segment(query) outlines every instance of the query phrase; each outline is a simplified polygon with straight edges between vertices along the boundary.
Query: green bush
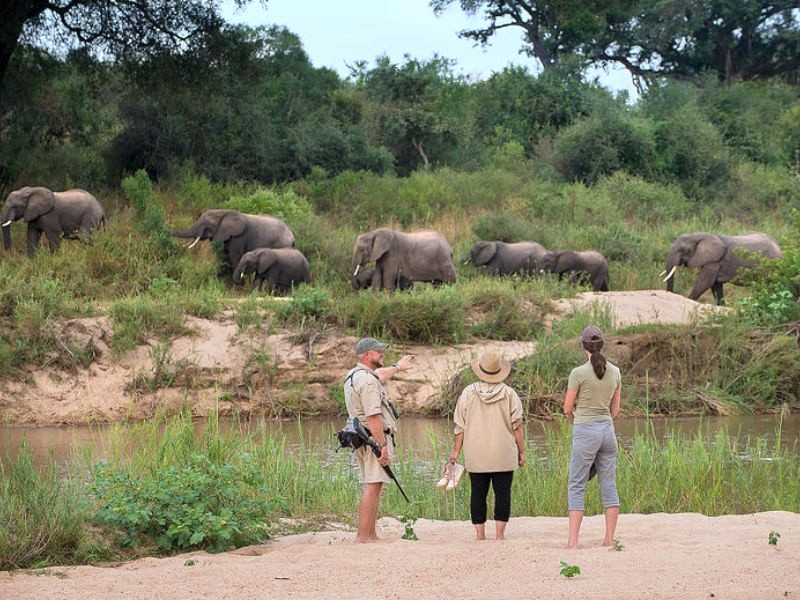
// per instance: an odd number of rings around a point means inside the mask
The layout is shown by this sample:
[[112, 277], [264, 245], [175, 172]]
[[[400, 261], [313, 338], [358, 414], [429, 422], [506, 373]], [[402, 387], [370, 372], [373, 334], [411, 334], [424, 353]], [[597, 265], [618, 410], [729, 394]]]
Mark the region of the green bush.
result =
[[278, 310], [279, 317], [286, 319], [300, 320], [310, 318], [317, 318], [327, 315], [330, 311], [330, 303], [328, 295], [325, 290], [315, 288], [304, 284], [294, 291], [291, 300], [287, 303], [282, 303]]
[[234, 463], [215, 464], [206, 455], [192, 455], [184, 467], [172, 466], [146, 476], [136, 476], [127, 470], [100, 463], [93, 470], [94, 480], [90, 487], [98, 505], [97, 519], [103, 524], [123, 530], [122, 546], [138, 546], [145, 537], [153, 539], [162, 549], [206, 548], [212, 552], [221, 552], [232, 546], [238, 547], [263, 541], [269, 537], [267, 530], [272, 513], [277, 509], [256, 465], [244, 455]]
[[227, 203], [227, 208], [249, 214], [264, 214], [271, 215], [284, 220], [291, 226], [295, 222], [307, 218], [311, 213], [311, 206], [307, 200], [299, 196], [292, 189], [280, 190], [268, 188], [260, 188], [247, 195], [231, 197]]
[[112, 348], [117, 352], [125, 352], [146, 341], [148, 336], [156, 334], [167, 336], [179, 334], [185, 332], [183, 325], [183, 313], [182, 308], [174, 296], [155, 298], [146, 295], [142, 295], [118, 300], [109, 307], [109, 314], [113, 327]]
[[657, 225], [666, 220], [672, 220], [686, 216], [690, 212], [692, 205], [687, 200], [681, 189], [675, 185], [664, 185], [647, 181], [638, 177], [634, 177], [622, 172], [601, 179], [596, 188], [596, 192], [606, 195], [612, 203], [618, 207], [621, 213], [629, 218], [633, 215], [639, 220], [652, 225]]
[[555, 139], [556, 159], [556, 167], [568, 181], [580, 181], [591, 184], [596, 182], [603, 176], [622, 170], [630, 174], [647, 177], [652, 175], [656, 156], [655, 141], [647, 124], [616, 112], [607, 112], [603, 114], [595, 114], [561, 131]]
[[139, 232], [149, 240], [156, 250], [160, 258], [168, 259], [178, 254], [179, 250], [165, 226], [164, 215], [163, 198], [155, 193], [149, 177], [146, 171], [141, 169], [134, 174], [124, 179], [120, 185], [130, 201], [135, 213], [135, 225]]
[[530, 225], [518, 216], [508, 211], [491, 211], [483, 214], [474, 221], [472, 229], [479, 240], [490, 241], [498, 240], [509, 243], [533, 239]]

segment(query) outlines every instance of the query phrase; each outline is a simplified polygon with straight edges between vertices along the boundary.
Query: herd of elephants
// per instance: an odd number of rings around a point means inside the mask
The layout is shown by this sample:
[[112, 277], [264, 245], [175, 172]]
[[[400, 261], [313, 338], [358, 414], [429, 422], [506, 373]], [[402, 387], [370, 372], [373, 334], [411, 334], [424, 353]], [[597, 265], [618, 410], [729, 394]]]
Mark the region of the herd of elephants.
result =
[[[233, 283], [240, 284], [247, 273], [255, 273], [253, 287], [261, 289], [266, 279], [270, 293], [286, 292], [294, 285], [310, 281], [310, 269], [305, 256], [295, 248], [295, 237], [285, 222], [273, 216], [244, 214], [233, 210], [206, 210], [189, 229], [172, 232], [177, 237], [195, 239], [188, 247], [192, 249], [201, 239], [222, 243], [224, 266], [233, 270]], [[452, 249], [446, 239], [437, 231], [421, 230], [407, 233], [385, 228], [378, 228], [358, 236], [353, 253], [351, 283], [357, 289], [389, 290], [410, 288], [415, 282], [428, 282], [436, 285], [455, 283], [456, 275]], [[105, 211], [93, 195], [79, 188], [57, 193], [42, 187], [25, 187], [8, 194], [2, 210], [2, 232], [6, 251], [11, 247], [10, 224], [23, 218], [27, 224], [27, 247], [29, 256], [33, 256], [43, 233], [52, 251], [57, 251], [61, 238], [82, 239], [105, 223]], [[689, 297], [694, 300], [710, 288], [718, 304], [723, 304], [723, 284], [734, 281], [739, 270], [750, 266], [756, 257], [775, 258], [782, 256], [779, 245], [766, 233], [753, 232], [742, 235], [730, 236], [709, 233], [680, 234], [667, 254], [665, 276], [668, 291], [672, 291], [675, 271], [679, 266], [700, 269]], [[494, 276], [515, 274], [532, 275], [548, 272], [587, 282], [596, 292], [609, 290], [607, 260], [595, 250], [550, 252], [540, 244], [532, 241], [505, 243], [501, 241], [478, 241], [472, 248], [468, 260]], [[367, 263], [374, 263], [374, 267], [361, 269]]]

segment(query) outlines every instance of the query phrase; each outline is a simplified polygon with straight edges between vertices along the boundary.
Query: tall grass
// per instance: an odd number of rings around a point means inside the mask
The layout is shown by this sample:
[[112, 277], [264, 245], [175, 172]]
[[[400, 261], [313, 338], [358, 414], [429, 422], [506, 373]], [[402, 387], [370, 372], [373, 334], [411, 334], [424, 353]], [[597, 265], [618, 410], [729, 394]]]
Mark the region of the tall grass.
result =
[[[249, 544], [276, 533], [275, 518], [285, 514], [315, 527], [330, 520], [355, 524], [361, 488], [348, 450], [334, 453], [333, 430], [330, 444], [313, 444], [301, 434], [299, 446], [289, 447], [283, 437], [268, 434], [241, 421], [222, 425], [214, 412], [205, 424], [194, 423], [188, 414], [153, 419], [137, 425], [115, 425], [98, 450], [86, 447], [62, 474], [53, 463], [36, 468], [26, 448], [0, 468], [0, 569], [98, 561], [125, 552], [114, 539], [143, 541], [135, 553], [163, 553], [145, 534], [139, 539], [110, 523], [138, 523], [156, 504], [134, 499], [135, 489], [160, 489], [157, 482], [166, 477], [190, 477], [194, 486], [203, 481], [195, 466], [206, 464], [213, 474], [237, 488], [237, 497], [268, 501], [273, 512], [250, 526]], [[782, 442], [779, 430], [775, 442], [721, 432], [711, 439], [668, 435], [659, 440], [648, 430], [620, 448], [617, 477], [623, 513], [698, 512], [709, 515], [775, 510], [800, 511], [800, 443]], [[431, 434], [430, 448], [400, 447], [393, 468], [413, 503], [410, 508], [391, 485], [385, 490], [381, 511], [387, 515], [412, 514], [423, 518], [467, 520], [469, 513], [469, 485], [462, 485], [453, 496], [434, 489], [441, 465], [450, 453]], [[543, 427], [545, 443], [528, 447], [528, 463], [515, 473], [512, 516], [564, 516], [567, 511], [566, 489], [571, 445], [570, 428], [563, 422], [560, 428]], [[590, 514], [603, 512], [597, 484], [587, 485], [586, 511]], [[202, 523], [219, 526], [232, 509], [221, 505], [219, 514], [209, 513]], [[111, 500], [101, 496], [111, 477], [116, 483]], [[167, 530], [170, 516], [188, 514], [171, 509], [161, 527]], [[120, 481], [129, 489], [120, 497]], [[204, 545], [184, 540], [187, 547]], [[102, 518], [113, 509], [114, 519]], [[163, 503], [170, 499], [158, 497], [152, 500]]]

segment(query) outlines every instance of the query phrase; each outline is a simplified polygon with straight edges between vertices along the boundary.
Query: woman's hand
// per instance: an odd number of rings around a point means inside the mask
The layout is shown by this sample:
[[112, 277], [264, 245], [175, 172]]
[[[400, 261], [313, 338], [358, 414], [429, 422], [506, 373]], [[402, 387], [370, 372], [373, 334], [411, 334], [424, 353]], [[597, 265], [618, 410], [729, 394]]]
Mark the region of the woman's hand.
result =
[[449, 462], [451, 463], [455, 463], [460, 455], [460, 451], [456, 451], [454, 450], [451, 454], [449, 458]]
[[526, 457], [524, 451], [519, 451], [518, 454], [518, 464], [520, 467], [524, 465], [526, 461]]

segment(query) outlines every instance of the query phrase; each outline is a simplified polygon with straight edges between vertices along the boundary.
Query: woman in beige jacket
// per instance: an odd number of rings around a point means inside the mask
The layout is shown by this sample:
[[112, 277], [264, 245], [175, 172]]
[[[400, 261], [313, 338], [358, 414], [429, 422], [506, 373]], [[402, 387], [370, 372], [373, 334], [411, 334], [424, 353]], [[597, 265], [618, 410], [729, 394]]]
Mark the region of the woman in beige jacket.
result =
[[522, 403], [516, 392], [503, 382], [510, 372], [510, 363], [492, 351], [488, 351], [470, 365], [480, 381], [466, 387], [459, 398], [454, 412], [455, 434], [455, 448], [450, 457], [450, 462], [455, 463], [463, 447], [465, 466], [470, 475], [471, 489], [470, 509], [472, 522], [475, 526], [478, 540], [485, 540], [485, 524], [487, 516], [486, 503], [490, 482], [494, 490], [495, 504], [496, 540], [503, 540], [506, 526], [510, 516], [511, 490], [514, 470], [525, 463]]

